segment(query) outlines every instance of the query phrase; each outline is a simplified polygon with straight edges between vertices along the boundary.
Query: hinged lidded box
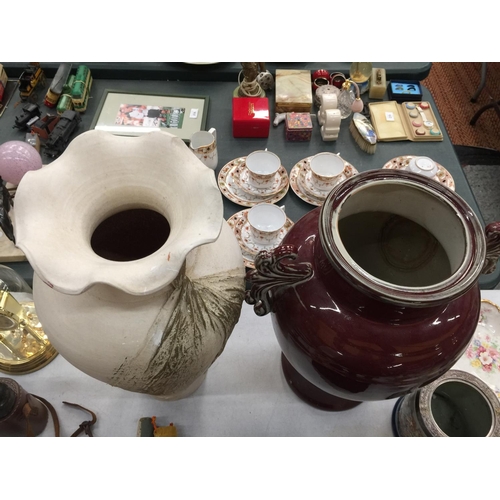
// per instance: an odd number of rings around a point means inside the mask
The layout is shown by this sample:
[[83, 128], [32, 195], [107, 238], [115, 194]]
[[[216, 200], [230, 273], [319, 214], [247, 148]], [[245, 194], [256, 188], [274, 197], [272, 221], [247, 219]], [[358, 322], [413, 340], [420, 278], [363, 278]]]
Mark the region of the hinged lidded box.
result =
[[312, 105], [313, 101], [312, 90], [311, 74], [309, 70], [297, 70], [277, 69], [275, 81], [275, 110], [277, 113], [290, 112], [311, 112]]
[[310, 141], [311, 139], [313, 126], [310, 113], [292, 113], [286, 113], [285, 130], [285, 136], [287, 141]]
[[233, 98], [233, 136], [239, 138], [267, 138], [269, 135], [270, 123], [268, 98], [246, 97]]

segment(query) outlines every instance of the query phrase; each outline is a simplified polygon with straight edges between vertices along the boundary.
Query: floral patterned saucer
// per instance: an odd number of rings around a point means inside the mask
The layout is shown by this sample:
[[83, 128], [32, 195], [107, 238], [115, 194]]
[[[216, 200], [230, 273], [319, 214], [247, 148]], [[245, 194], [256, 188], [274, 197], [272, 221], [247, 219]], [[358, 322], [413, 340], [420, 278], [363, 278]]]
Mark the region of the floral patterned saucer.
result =
[[253, 186], [250, 182], [250, 174], [248, 169], [243, 163], [241, 169], [235, 171], [233, 175], [237, 185], [245, 192], [255, 196], [265, 196], [263, 197], [273, 196], [286, 187], [288, 183], [288, 175], [286, 170], [282, 165], [276, 174], [272, 185], [268, 188], [260, 188]]
[[267, 246], [259, 245], [252, 241], [250, 233], [249, 224], [247, 218], [248, 210], [242, 210], [229, 218], [227, 222], [232, 229], [240, 246], [245, 266], [250, 268], [254, 268], [254, 258], [260, 250], [271, 250], [280, 244], [281, 241], [293, 225], [292, 219], [287, 218], [284, 228], [280, 232], [280, 237], [274, 246]]
[[[432, 178], [438, 182], [443, 184], [450, 189], [454, 191], [455, 189], [455, 183], [453, 178], [449, 172], [441, 165], [439, 163], [435, 162], [438, 168], [437, 174]], [[389, 169], [406, 170], [407, 167], [412, 159], [416, 157], [412, 155], [407, 155], [394, 158], [385, 164], [382, 168]]]
[[471, 342], [463, 355], [452, 368], [465, 371], [474, 375], [490, 386], [500, 399], [500, 307], [492, 302], [485, 299], [481, 300], [481, 311], [477, 327]]
[[[311, 156], [300, 161], [293, 167], [290, 173], [290, 185], [297, 196], [308, 203], [317, 206], [321, 206], [329, 193], [318, 189], [312, 184], [311, 177], [310, 162]], [[353, 166], [344, 160], [345, 168], [345, 173], [341, 175], [336, 183], [332, 185], [332, 189], [350, 177], [359, 173]]]
[[[275, 203], [283, 198], [287, 193], [289, 186], [288, 178], [280, 191], [269, 195], [255, 194], [250, 194], [243, 189], [238, 182], [242, 169], [244, 168], [246, 157], [240, 157], [226, 164], [220, 171], [218, 177], [218, 186], [224, 196], [234, 203], [247, 207], [251, 207], [257, 204], [265, 202], [270, 203]], [[283, 170], [286, 175], [286, 171], [282, 165], [279, 171], [281, 178], [283, 177]]]

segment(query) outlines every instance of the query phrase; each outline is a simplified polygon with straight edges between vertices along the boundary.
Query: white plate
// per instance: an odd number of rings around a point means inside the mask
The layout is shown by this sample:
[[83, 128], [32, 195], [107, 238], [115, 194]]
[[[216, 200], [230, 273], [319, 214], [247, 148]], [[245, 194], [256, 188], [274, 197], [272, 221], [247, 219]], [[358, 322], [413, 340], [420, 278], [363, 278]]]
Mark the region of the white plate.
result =
[[[436, 162], [435, 162], [438, 168], [438, 172], [432, 179], [437, 181], [454, 191], [455, 189], [455, 183], [453, 178], [451, 174], [443, 166]], [[410, 160], [414, 158], [414, 155], [407, 155], [394, 158], [386, 163], [382, 168], [387, 169], [406, 170], [409, 164]]]

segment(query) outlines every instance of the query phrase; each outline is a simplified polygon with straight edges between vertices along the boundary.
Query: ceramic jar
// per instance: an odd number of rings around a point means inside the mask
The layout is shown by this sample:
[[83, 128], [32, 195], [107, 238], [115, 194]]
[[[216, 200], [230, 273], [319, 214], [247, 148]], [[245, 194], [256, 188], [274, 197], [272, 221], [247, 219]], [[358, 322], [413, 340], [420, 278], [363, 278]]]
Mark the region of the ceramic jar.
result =
[[480, 310], [479, 276], [483, 270], [492, 271], [498, 256], [499, 223], [489, 225], [487, 241], [479, 221], [471, 209], [457, 194], [436, 182], [414, 173], [381, 170], [362, 173], [347, 180], [332, 190], [321, 207], [310, 212], [294, 224], [279, 247], [271, 252], [260, 252], [255, 259], [256, 269], [247, 274], [249, 285], [246, 299], [260, 316], [271, 311], [274, 329], [282, 351], [282, 364], [285, 376], [292, 389], [310, 405], [329, 410], [345, 410], [365, 401], [400, 397], [436, 379], [449, 370], [465, 350], [475, 330]]
[[244, 293], [244, 267], [237, 241], [223, 217], [222, 199], [212, 171], [197, 159], [182, 140], [165, 132], [153, 132], [140, 137], [120, 137], [101, 131], [89, 131], [75, 138], [63, 154], [48, 166], [24, 176], [17, 190], [14, 223], [17, 243], [26, 255], [35, 272], [33, 290], [36, 309], [48, 338], [60, 354], [82, 371], [104, 382], [128, 390], [173, 399], [189, 395], [201, 384], [209, 367], [221, 353], [239, 317]]
[[500, 402], [495, 393], [483, 381], [471, 374], [460, 370], [450, 370], [442, 376], [428, 385], [405, 396], [396, 403], [393, 413], [393, 430], [395, 435], [399, 437], [500, 437]]

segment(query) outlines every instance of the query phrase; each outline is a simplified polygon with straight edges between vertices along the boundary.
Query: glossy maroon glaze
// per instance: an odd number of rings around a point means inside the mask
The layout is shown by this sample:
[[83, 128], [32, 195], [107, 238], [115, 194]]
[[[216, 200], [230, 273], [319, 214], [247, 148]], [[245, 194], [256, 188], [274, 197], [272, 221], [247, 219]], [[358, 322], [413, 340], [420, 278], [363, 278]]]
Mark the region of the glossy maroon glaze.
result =
[[480, 292], [477, 284], [463, 295], [447, 303], [425, 307], [394, 304], [372, 297], [350, 283], [348, 277], [341, 276], [330, 263], [321, 250], [318, 232], [318, 220], [320, 213], [319, 207], [304, 216], [285, 237], [283, 244], [292, 244], [299, 250], [293, 264], [312, 263], [314, 272], [312, 278], [281, 290], [274, 300], [272, 317], [275, 333], [284, 355], [297, 372], [319, 389], [334, 396], [356, 401], [379, 400], [399, 397], [438, 378], [451, 368], [465, 350], [476, 327], [480, 309]]

